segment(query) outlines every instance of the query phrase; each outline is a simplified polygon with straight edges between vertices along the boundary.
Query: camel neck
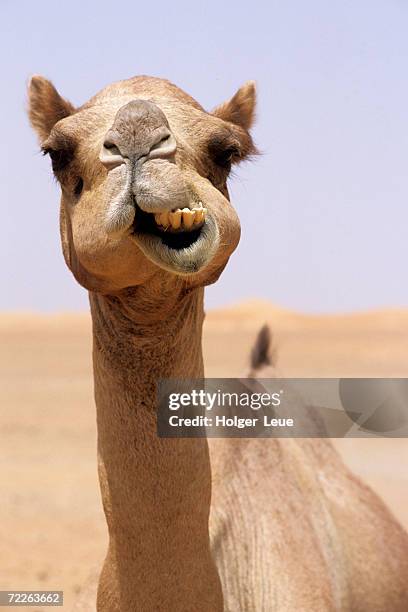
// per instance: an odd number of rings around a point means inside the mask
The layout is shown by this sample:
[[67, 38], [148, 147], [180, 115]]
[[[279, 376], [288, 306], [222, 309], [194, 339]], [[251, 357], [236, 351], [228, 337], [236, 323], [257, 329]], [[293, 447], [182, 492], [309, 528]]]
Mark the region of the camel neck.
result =
[[195, 289], [186, 293], [181, 282], [176, 281], [128, 290], [117, 296], [90, 295], [93, 324], [95, 397], [97, 408], [99, 470], [103, 503], [109, 530], [109, 548], [99, 587], [98, 602], [104, 600], [112, 610], [222, 611], [222, 598], [219, 580], [210, 552], [208, 525], [211, 496], [211, 476], [207, 441], [203, 439], [159, 439], [156, 433], [156, 383], [161, 378], [201, 377], [203, 373], [201, 338], [203, 318], [203, 289]]

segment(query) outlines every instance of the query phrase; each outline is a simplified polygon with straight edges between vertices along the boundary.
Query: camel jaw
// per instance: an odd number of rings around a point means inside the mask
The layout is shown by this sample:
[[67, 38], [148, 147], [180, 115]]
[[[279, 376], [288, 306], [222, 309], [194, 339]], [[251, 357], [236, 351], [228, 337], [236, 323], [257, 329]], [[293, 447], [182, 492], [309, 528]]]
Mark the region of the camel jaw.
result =
[[168, 271], [181, 275], [190, 275], [199, 272], [209, 264], [219, 247], [219, 233], [217, 225], [214, 219], [202, 205], [188, 211], [186, 210], [162, 213], [146, 213], [135, 203], [136, 212], [132, 228], [131, 237], [147, 258], [160, 267]]

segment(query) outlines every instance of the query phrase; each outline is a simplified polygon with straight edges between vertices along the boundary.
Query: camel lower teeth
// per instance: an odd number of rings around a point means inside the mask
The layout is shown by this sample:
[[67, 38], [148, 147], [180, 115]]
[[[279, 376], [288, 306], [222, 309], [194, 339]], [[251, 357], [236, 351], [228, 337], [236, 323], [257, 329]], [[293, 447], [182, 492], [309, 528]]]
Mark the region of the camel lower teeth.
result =
[[184, 231], [191, 231], [197, 229], [205, 220], [207, 209], [203, 207], [200, 202], [199, 207], [178, 209], [172, 211], [153, 214], [157, 225], [165, 230]]

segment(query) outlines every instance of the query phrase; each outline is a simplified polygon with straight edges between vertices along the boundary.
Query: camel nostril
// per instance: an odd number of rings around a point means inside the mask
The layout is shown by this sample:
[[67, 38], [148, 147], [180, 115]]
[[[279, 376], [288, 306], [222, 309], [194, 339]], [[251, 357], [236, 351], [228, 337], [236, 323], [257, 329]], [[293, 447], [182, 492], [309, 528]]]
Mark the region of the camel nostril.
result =
[[104, 149], [106, 149], [109, 153], [107, 154], [116, 155], [122, 155], [122, 154], [118, 146], [112, 142], [108, 140], [106, 140], [103, 145]]
[[176, 141], [173, 135], [169, 132], [167, 132], [155, 143], [151, 147], [147, 157], [148, 159], [161, 158], [171, 157], [175, 153], [177, 146]]
[[121, 152], [117, 145], [115, 145], [112, 141], [108, 139], [104, 141], [100, 154], [99, 158], [103, 165], [109, 170], [110, 170], [124, 163], [125, 162], [124, 157]]

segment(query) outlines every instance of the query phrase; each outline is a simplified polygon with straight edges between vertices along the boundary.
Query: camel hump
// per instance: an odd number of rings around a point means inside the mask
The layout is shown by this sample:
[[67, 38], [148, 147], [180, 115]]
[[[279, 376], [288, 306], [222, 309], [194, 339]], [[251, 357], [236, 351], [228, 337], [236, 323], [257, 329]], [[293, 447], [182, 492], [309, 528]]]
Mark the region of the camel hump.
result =
[[257, 337], [250, 354], [250, 366], [252, 373], [268, 365], [274, 365], [274, 362], [272, 348], [272, 334], [270, 328], [267, 324], [264, 324], [259, 331]]

